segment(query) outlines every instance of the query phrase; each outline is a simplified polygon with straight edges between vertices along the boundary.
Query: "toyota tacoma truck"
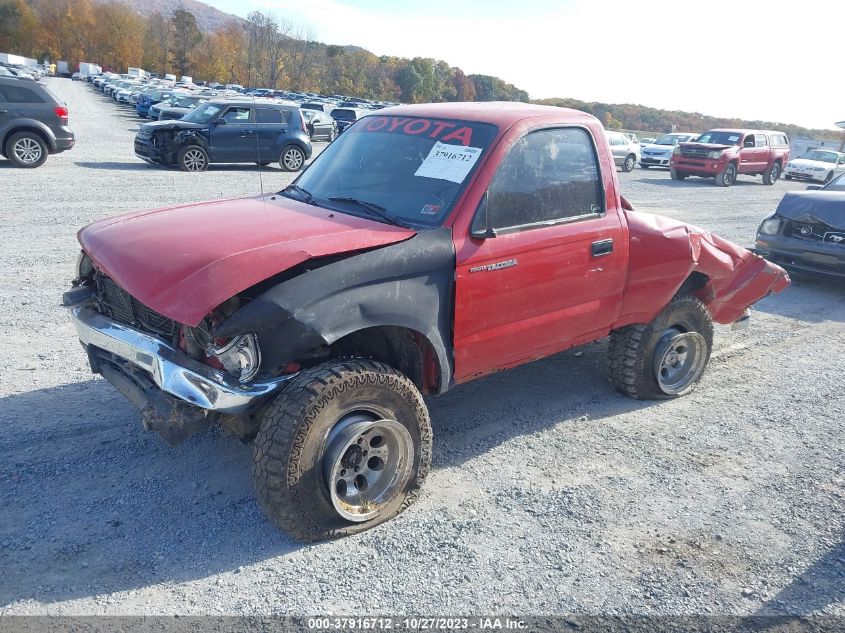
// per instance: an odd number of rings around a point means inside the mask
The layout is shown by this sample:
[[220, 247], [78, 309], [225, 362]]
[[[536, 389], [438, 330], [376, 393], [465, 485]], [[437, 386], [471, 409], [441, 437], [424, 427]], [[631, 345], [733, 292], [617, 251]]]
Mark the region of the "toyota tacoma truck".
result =
[[468, 381], [608, 336], [608, 377], [615, 390], [637, 399], [669, 399], [688, 393], [700, 378], [711, 353], [714, 323], [746, 323], [750, 304], [789, 285], [783, 269], [706, 231], [669, 218], [634, 211], [620, 194], [613, 157], [598, 119], [573, 110], [513, 103], [396, 106], [362, 118], [328, 147], [290, 186], [275, 194], [131, 213], [96, 221], [78, 232], [81, 248], [75, 279], [64, 297], [93, 370], [108, 380], [139, 409], [144, 426], [174, 444], [212, 424], [220, 424], [245, 440], [254, 439], [254, 480], [261, 505], [275, 524], [301, 540], [317, 540], [359, 532], [395, 516], [415, 500], [432, 463], [432, 430], [423, 394], [439, 394]]
[[715, 129], [703, 133], [693, 142], [681, 143], [676, 147], [670, 160], [670, 175], [673, 180], [682, 180], [689, 176], [712, 177], [719, 186], [728, 187], [734, 184], [738, 175], [761, 175], [764, 184], [773, 185], [779, 178], [789, 159], [789, 143], [786, 134], [776, 131], [729, 129]]

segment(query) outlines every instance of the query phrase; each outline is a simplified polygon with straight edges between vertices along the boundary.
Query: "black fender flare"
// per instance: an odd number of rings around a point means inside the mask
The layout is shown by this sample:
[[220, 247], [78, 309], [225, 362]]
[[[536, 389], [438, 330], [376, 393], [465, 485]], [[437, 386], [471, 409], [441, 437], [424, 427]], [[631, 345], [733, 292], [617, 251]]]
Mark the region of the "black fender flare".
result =
[[213, 333], [214, 337], [227, 338], [246, 333], [257, 333], [261, 352], [261, 376], [276, 375], [290, 363], [303, 357], [308, 352], [333, 343], [350, 334], [364, 329], [381, 326], [404, 327], [418, 332], [428, 340], [437, 358], [441, 391], [445, 391], [451, 383], [453, 373], [452, 330], [455, 253], [450, 229], [441, 227], [422, 231], [407, 240], [351, 256], [300, 274], [276, 285], [253, 299], [218, 326]]

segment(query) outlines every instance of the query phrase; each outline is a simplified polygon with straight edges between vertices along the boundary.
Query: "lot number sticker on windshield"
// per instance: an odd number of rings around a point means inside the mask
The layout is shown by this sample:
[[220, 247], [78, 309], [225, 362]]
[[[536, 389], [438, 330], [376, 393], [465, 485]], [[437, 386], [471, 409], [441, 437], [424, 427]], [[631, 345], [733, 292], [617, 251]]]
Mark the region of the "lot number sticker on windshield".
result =
[[481, 148], [453, 145], [436, 142], [426, 158], [415, 172], [415, 176], [446, 180], [457, 183], [462, 183], [471, 169], [481, 155]]

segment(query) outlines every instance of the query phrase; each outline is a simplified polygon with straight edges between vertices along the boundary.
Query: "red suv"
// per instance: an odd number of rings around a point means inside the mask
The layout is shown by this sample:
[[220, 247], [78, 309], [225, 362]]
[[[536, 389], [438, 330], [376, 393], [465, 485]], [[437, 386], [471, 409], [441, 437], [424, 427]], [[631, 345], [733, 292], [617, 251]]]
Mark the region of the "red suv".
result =
[[670, 164], [670, 173], [673, 180], [684, 180], [687, 176], [714, 177], [718, 186], [728, 187], [735, 183], [737, 175], [763, 175], [763, 184], [772, 185], [778, 180], [789, 157], [789, 143], [786, 134], [782, 132], [759, 130], [717, 129], [702, 133], [695, 142], [681, 143], [675, 148]]

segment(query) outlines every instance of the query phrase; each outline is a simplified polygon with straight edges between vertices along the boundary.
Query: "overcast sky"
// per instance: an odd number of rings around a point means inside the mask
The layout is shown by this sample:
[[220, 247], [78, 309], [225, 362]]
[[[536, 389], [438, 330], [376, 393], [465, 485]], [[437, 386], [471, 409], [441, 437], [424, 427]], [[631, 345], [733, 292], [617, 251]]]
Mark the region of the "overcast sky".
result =
[[663, 108], [830, 128], [845, 116], [845, 0], [822, 0], [781, 2], [750, 0], [635, 0], [621, 1], [581, 0], [424, 0], [204, 0], [219, 9], [243, 16], [254, 10], [269, 12], [312, 30], [318, 40], [333, 44], [355, 44], [380, 55], [434, 57], [468, 72], [495, 75], [528, 91], [532, 98], [566, 97], [611, 103], [633, 103]]

